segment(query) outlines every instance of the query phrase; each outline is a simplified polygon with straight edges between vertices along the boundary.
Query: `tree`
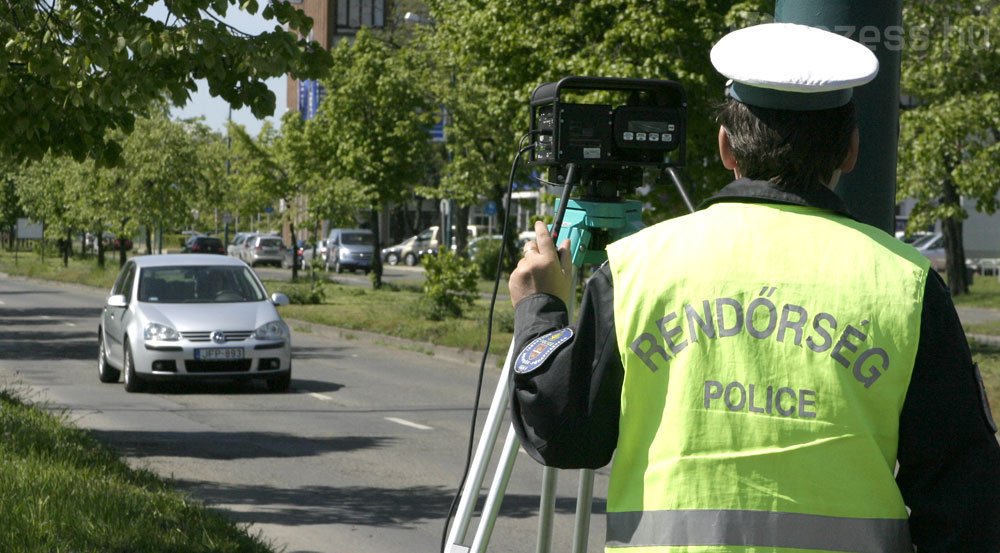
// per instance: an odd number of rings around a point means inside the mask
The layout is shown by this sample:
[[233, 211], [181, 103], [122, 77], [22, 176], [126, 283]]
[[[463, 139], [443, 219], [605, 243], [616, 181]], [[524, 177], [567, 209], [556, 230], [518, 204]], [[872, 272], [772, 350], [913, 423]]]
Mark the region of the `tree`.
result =
[[960, 202], [962, 197], [975, 199], [978, 211], [992, 214], [997, 210], [1000, 181], [996, 177], [1000, 169], [1000, 100], [995, 84], [1000, 81], [1000, 52], [990, 41], [991, 31], [1000, 28], [1000, 7], [996, 1], [987, 3], [964, 0], [956, 2], [911, 2], [904, 7], [904, 22], [909, 31], [910, 42], [904, 51], [901, 85], [904, 92], [916, 99], [916, 107], [903, 112], [900, 117], [899, 166], [899, 197], [917, 200], [908, 222], [910, 229], [922, 228], [939, 221], [945, 238], [947, 280], [953, 295], [967, 294], [970, 283], [966, 273], [962, 221], [968, 216]]
[[[687, 172], [695, 199], [713, 192], [730, 179], [718, 161], [716, 132], [712, 108], [723, 99], [724, 80], [713, 68], [708, 57], [712, 44], [732, 26], [742, 26], [768, 9], [773, 12], [773, 2], [710, 0], [592, 0], [585, 2], [558, 1], [539, 3], [509, 2], [493, 3], [485, 10], [474, 0], [427, 0], [435, 25], [427, 30], [429, 47], [437, 61], [436, 90], [451, 115], [447, 130], [448, 162], [442, 180], [440, 194], [470, 204], [483, 196], [495, 200], [500, 207], [519, 138], [528, 131], [528, 101], [536, 86], [572, 75], [671, 79], [681, 82], [688, 94]], [[653, 189], [645, 215], [651, 223], [686, 211], [671, 185], [665, 184]]]
[[415, 64], [409, 50], [395, 48], [362, 28], [352, 42], [343, 41], [332, 51], [333, 65], [329, 77], [323, 81], [327, 94], [315, 118], [307, 122], [305, 132], [312, 147], [311, 154], [323, 162], [313, 182], [325, 182], [335, 191], [329, 198], [348, 198], [364, 202], [369, 209], [371, 227], [375, 234], [376, 248], [373, 285], [381, 288], [382, 265], [379, 254], [380, 242], [378, 216], [379, 209], [404, 197], [405, 191], [422, 180], [430, 154], [428, 134], [434, 108], [419, 76], [420, 67]]
[[239, 169], [233, 176], [234, 182], [242, 192], [241, 197], [262, 208], [278, 202], [286, 207], [281, 213], [282, 222], [289, 224], [292, 241], [292, 280], [297, 280], [299, 261], [296, 257], [297, 250], [295, 224], [300, 217], [299, 200], [305, 188], [306, 181], [302, 178], [296, 162], [309, 155], [309, 151], [303, 148], [301, 142], [301, 119], [297, 113], [287, 112], [283, 118], [282, 133], [278, 132], [267, 123], [256, 138], [251, 137], [240, 125], [230, 125], [230, 132], [234, 142], [234, 150], [240, 158]]
[[[117, 163], [122, 145], [110, 131], [132, 132], [136, 118], [165, 97], [182, 106], [196, 88], [196, 79], [206, 79], [211, 93], [228, 101], [234, 108], [249, 106], [257, 117], [273, 114], [275, 99], [263, 80], [289, 73], [298, 77], [320, 76], [328, 63], [328, 54], [316, 43], [296, 38], [308, 35], [312, 21], [287, 1], [268, 2], [262, 10], [256, 0], [166, 0], [164, 15], [157, 18], [153, 0], [9, 0], [0, 4], [0, 40], [5, 46], [0, 52], [0, 118], [6, 125], [0, 137], [0, 151], [19, 159], [41, 159], [46, 152], [71, 154], [77, 161], [90, 156], [104, 165]], [[275, 29], [252, 37], [220, 21], [232, 5], [275, 21]]]

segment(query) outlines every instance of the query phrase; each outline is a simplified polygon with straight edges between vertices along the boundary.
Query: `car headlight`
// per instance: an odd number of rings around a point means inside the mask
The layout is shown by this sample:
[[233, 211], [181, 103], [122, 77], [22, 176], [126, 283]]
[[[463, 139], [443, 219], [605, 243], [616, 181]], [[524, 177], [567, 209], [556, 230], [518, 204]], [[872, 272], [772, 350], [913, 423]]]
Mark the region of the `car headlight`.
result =
[[176, 329], [166, 325], [151, 322], [146, 325], [144, 329], [144, 339], [148, 341], [179, 341], [180, 335]]
[[286, 324], [281, 319], [263, 324], [254, 331], [254, 336], [256, 339], [267, 340], [272, 340], [283, 339], [287, 337], [288, 333]]

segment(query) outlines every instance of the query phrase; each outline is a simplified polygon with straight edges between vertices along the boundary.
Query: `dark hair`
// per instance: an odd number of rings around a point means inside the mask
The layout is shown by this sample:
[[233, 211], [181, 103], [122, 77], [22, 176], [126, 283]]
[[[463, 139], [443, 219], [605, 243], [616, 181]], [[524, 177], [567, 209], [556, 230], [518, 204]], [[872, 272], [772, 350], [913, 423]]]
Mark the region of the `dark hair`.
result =
[[852, 133], [855, 127], [855, 107], [853, 101], [841, 107], [823, 110], [805, 111], [779, 110], [747, 105], [730, 98], [717, 109], [716, 119], [727, 131], [733, 154], [744, 177], [756, 180], [768, 180], [786, 189], [828, 182], [847, 156]]

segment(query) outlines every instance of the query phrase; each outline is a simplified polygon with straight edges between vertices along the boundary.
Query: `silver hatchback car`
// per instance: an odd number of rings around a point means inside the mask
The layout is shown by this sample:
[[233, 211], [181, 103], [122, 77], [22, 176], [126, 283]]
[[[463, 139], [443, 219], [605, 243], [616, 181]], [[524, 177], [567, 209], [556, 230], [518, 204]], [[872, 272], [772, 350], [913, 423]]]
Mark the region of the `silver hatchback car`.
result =
[[135, 257], [126, 262], [118, 276], [105, 305], [98, 330], [98, 375], [101, 382], [116, 383], [123, 372], [126, 392], [140, 392], [153, 381], [219, 379], [264, 379], [271, 390], [282, 391], [289, 387], [291, 376], [291, 337], [289, 328], [274, 307], [290, 303], [286, 295], [277, 292], [269, 298], [260, 280], [244, 262], [223, 256], [204, 254], [167, 254]]

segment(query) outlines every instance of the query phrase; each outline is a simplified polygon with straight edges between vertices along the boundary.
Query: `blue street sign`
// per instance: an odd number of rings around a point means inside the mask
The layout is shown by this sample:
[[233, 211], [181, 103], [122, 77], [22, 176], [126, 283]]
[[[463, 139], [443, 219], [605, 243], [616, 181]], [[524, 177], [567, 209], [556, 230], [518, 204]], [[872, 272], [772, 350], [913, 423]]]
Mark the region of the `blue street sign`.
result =
[[491, 200], [486, 203], [483, 210], [484, 214], [488, 216], [494, 216], [497, 212], [497, 205], [495, 201]]
[[315, 117], [322, 102], [326, 95], [325, 87], [316, 80], [303, 80], [299, 82], [299, 107], [300, 113], [303, 119], [308, 120]]

